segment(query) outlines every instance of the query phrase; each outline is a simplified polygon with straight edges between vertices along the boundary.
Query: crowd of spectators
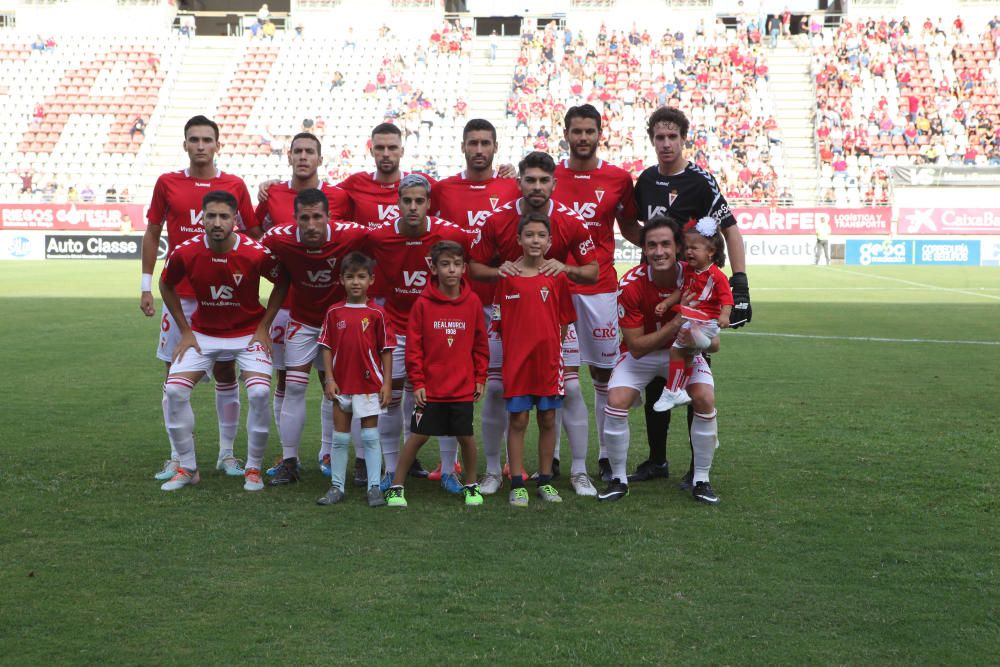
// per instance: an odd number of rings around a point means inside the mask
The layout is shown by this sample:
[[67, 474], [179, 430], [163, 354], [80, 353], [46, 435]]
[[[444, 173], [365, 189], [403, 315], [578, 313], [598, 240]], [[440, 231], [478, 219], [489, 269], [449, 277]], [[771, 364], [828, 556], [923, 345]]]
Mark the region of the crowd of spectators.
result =
[[47, 203], [132, 203], [132, 195], [128, 187], [122, 187], [120, 191], [116, 185], [103, 186], [90, 184], [67, 183], [67, 179], [55, 174], [37, 172], [29, 167], [21, 167], [11, 171], [16, 184], [9, 195], [5, 195], [4, 199], [20, 202]]
[[562, 136], [562, 118], [568, 106], [589, 102], [601, 109], [604, 117], [603, 156], [637, 175], [651, 159], [645, 132], [645, 120], [657, 106], [672, 105], [686, 110], [693, 124], [688, 139], [689, 157], [694, 163], [715, 173], [728, 199], [742, 203], [775, 203], [789, 196], [779, 170], [781, 137], [765, 87], [770, 74], [762, 45], [748, 44], [743, 34], [717, 25], [708, 30], [701, 23], [692, 35], [670, 31], [657, 36], [634, 25], [629, 31], [600, 28], [596, 35], [587, 36], [551, 23], [540, 30], [524, 33], [505, 112], [513, 127], [513, 142], [518, 150], [544, 150], [562, 158], [568, 156], [568, 146]]
[[883, 203], [888, 201], [888, 168], [894, 165], [945, 164], [1000, 165], [1000, 97], [997, 89], [1000, 67], [997, 55], [1000, 44], [1000, 19], [995, 18], [980, 30], [971, 30], [960, 17], [950, 22], [928, 18], [915, 28], [907, 18], [845, 21], [822, 46], [815, 48], [812, 70], [816, 86], [816, 139], [822, 168], [822, 198], [839, 203], [845, 194], [849, 203]]

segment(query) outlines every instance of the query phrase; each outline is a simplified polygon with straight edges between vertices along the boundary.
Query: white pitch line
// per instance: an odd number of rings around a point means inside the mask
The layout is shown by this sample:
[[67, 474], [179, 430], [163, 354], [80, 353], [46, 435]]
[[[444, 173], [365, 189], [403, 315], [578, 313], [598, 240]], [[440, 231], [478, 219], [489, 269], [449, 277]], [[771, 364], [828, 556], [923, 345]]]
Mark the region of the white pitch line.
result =
[[726, 335], [741, 336], [774, 337], [803, 339], [869, 342], [906, 343], [941, 344], [1000, 346], [1000, 341], [953, 340], [933, 339], [915, 339], [849, 336], [816, 335], [747, 331], [737, 331]]
[[[895, 287], [891, 288], [885, 287], [800, 287], [755, 287], [754, 292], [765, 291], [833, 291], [837, 292], [850, 291], [869, 291], [892, 292], [926, 291], [925, 287]], [[974, 287], [969, 289], [988, 291], [1000, 291], [1000, 287]]]
[[961, 289], [944, 287], [921, 283], [904, 279], [865, 273], [841, 268], [836, 268], [834, 271], [871, 278], [875, 278], [902, 283], [921, 288], [955, 293], [996, 300], [1000, 301], [1000, 296], [966, 291]]

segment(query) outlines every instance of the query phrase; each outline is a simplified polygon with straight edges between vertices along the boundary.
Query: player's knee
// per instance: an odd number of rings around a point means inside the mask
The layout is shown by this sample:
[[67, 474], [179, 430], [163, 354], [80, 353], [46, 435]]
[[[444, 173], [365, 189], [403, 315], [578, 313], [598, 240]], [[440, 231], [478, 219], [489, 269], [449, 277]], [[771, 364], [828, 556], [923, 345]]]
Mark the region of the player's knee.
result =
[[349, 447], [351, 439], [351, 434], [348, 432], [335, 432], [333, 438], [333, 448], [338, 449], [346, 449]]
[[286, 375], [285, 390], [286, 400], [305, 396], [308, 386], [310, 378], [308, 372], [292, 371], [287, 371]]
[[254, 376], [250, 378], [246, 381], [246, 389], [248, 398], [252, 405], [260, 403], [266, 405], [270, 399], [270, 378]]
[[694, 410], [694, 418], [699, 419], [703, 421], [711, 421], [717, 419], [717, 412], [714, 408], [708, 411], [704, 411], [700, 410], [696, 407]]
[[528, 425], [530, 412], [518, 412], [516, 413], [511, 413], [509, 421], [509, 429], [519, 433], [526, 431]]
[[628, 410], [615, 408], [609, 405], [605, 409], [605, 432], [609, 434], [620, 434], [628, 432]]
[[556, 410], [546, 410], [544, 411], [538, 411], [536, 419], [540, 429], [551, 430], [555, 429], [556, 415]]
[[171, 376], [164, 385], [164, 392], [168, 400], [172, 403], [178, 403], [189, 402], [194, 384], [186, 378], [175, 377]]

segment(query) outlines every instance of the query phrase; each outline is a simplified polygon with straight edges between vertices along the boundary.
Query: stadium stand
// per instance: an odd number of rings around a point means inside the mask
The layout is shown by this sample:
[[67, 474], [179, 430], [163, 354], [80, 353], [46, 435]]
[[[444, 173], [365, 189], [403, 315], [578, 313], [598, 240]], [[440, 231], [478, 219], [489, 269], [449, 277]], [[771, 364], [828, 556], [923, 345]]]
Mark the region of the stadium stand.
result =
[[[134, 192], [137, 184], [130, 182], [130, 175], [141, 156], [147, 130], [156, 124], [161, 103], [168, 97], [182, 44], [171, 36], [117, 37], [70, 35], [42, 39], [5, 32], [0, 39], [0, 161], [9, 168], [0, 180], [0, 200], [33, 199], [59, 202], [91, 191], [100, 195], [112, 190], [116, 199], [123, 193]], [[33, 173], [32, 188], [22, 187], [22, 175]]]
[[505, 136], [511, 145], [505, 157], [515, 162], [527, 150], [544, 150], [565, 158], [569, 151], [562, 137], [565, 108], [587, 102], [599, 107], [605, 118], [604, 158], [637, 174], [649, 163], [644, 123], [653, 109], [667, 103], [687, 110], [693, 126], [687, 143], [692, 161], [716, 174], [729, 201], [736, 203], [776, 203], [787, 185], [782, 176], [782, 145], [767, 86], [768, 70], [766, 54], [760, 44], [748, 44], [738, 32], [730, 30], [707, 31], [700, 26], [693, 35], [668, 32], [656, 37], [633, 26], [630, 31], [599, 29], [596, 34], [566, 33], [551, 25], [524, 36], [507, 103]]
[[816, 47], [812, 68], [817, 90], [816, 132], [821, 172], [821, 199], [841, 206], [889, 202], [889, 166], [934, 163], [1000, 165], [1000, 97], [996, 88], [1000, 70], [997, 49], [1000, 44], [1000, 20], [994, 19], [984, 26], [970, 27], [958, 18], [951, 22], [926, 20], [915, 27], [906, 18], [846, 21]]

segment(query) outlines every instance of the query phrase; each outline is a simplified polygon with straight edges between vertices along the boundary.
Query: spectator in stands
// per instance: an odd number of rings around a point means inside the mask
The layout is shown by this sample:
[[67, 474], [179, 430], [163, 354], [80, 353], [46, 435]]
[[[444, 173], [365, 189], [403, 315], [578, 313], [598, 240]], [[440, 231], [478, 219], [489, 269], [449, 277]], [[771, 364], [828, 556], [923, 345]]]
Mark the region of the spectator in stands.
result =
[[273, 41], [276, 33], [276, 26], [272, 21], [268, 20], [263, 26], [261, 30], [263, 38]]
[[155, 54], [150, 54], [146, 60], [147, 66], [151, 69], [154, 74], [157, 74], [160, 63], [159, 57]]
[[489, 53], [490, 51], [489, 59], [491, 64], [496, 61], [498, 46], [498, 38], [497, 34], [494, 29], [491, 33], [489, 43]]
[[301, 39], [304, 35], [304, 24], [301, 20], [296, 23], [294, 29], [294, 33], [293, 37], [297, 39]]
[[268, 22], [270, 18], [270, 14], [269, 9], [267, 3], [263, 3], [258, 11], [256, 16], [258, 25], [262, 27]]
[[786, 6], [780, 16], [781, 32], [783, 36], [789, 36], [790, 34], [791, 13]]
[[189, 13], [181, 16], [179, 20], [178, 31], [180, 34], [188, 38], [195, 36], [196, 28], [196, 24], [195, 17]]
[[780, 31], [780, 23], [778, 17], [775, 15], [769, 15], [767, 20], [769, 28], [768, 30], [771, 41], [770, 45], [772, 49], [777, 47], [777, 44]]
[[75, 185], [71, 185], [67, 190], [66, 197], [67, 201], [71, 203], [75, 203], [79, 201], [79, 193]]
[[46, 48], [46, 42], [41, 35], [37, 35], [35, 41], [31, 45], [31, 50], [44, 51]]
[[21, 171], [18, 175], [21, 181], [21, 186], [20, 195], [30, 195], [34, 193], [34, 188], [33, 184], [35, 173], [32, 169], [28, 168]]
[[44, 107], [41, 103], [37, 103], [34, 108], [32, 116], [33, 121], [35, 124], [39, 124], [43, 122], [45, 118], [45, 111]]
[[134, 141], [134, 137], [136, 133], [141, 134], [145, 138], [145, 133], [146, 123], [142, 117], [136, 117], [129, 131], [130, 141]]
[[94, 201], [96, 196], [94, 191], [90, 185], [85, 185], [82, 190], [80, 195], [82, 202], [86, 203], [90, 203]]
[[356, 40], [353, 31], [353, 27], [348, 27], [345, 37], [343, 45], [345, 49], [348, 48], [355, 50], [356, 48]]
[[116, 188], [113, 186], [111, 186], [106, 189], [105, 196], [105, 203], [118, 203], [118, 196]]

